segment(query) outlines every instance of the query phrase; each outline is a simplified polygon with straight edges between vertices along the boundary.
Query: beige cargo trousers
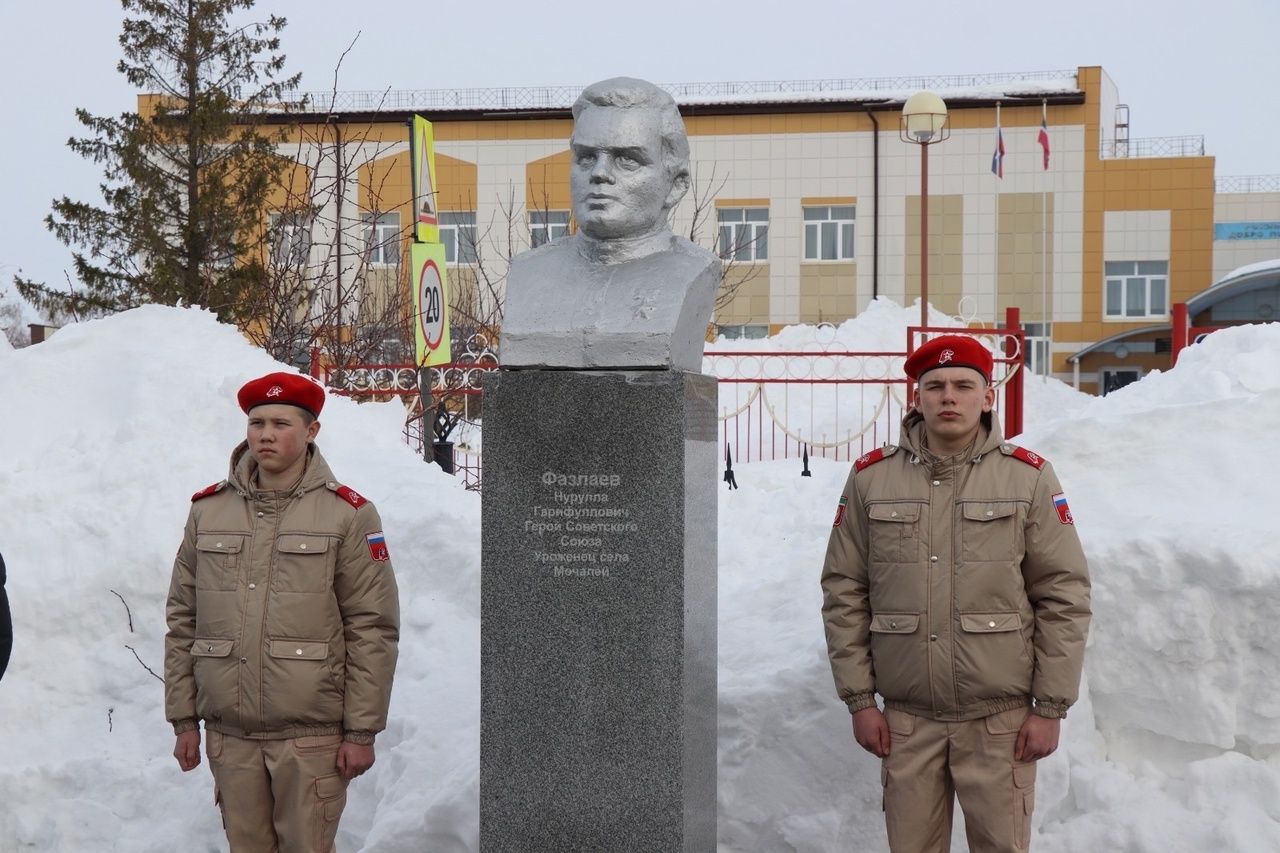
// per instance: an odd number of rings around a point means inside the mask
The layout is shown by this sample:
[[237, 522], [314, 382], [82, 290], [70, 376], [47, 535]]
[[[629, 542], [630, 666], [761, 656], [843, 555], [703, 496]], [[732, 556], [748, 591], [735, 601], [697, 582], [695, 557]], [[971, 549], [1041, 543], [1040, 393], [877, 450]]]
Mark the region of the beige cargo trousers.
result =
[[1030, 709], [1015, 708], [980, 719], [962, 722], [941, 722], [891, 709], [885, 712], [891, 738], [890, 754], [882, 761], [883, 804], [891, 853], [949, 853], [954, 805], [957, 798], [963, 811], [970, 853], [1012, 853], [1029, 850], [1036, 764], [1014, 760], [1016, 737]]
[[347, 783], [337, 771], [336, 760], [343, 737], [339, 734], [268, 740], [243, 739], [216, 732], [207, 732], [207, 754], [215, 782], [215, 799], [220, 807], [231, 853], [332, 853], [339, 820], [346, 802]]

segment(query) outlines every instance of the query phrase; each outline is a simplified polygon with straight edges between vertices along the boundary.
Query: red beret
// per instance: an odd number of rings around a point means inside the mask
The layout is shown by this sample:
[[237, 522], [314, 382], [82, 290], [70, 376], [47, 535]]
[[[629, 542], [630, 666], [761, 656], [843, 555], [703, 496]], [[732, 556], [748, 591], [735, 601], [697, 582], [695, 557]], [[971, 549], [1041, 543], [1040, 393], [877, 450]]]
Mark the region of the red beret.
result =
[[286, 404], [301, 408], [318, 417], [325, 402], [325, 390], [319, 383], [309, 377], [297, 373], [275, 372], [246, 383], [238, 392], [238, 402], [243, 411], [247, 413], [256, 406], [266, 404]]
[[905, 372], [910, 379], [916, 380], [927, 371], [941, 367], [968, 367], [981, 373], [986, 380], [990, 382], [994, 360], [992, 354], [976, 337], [965, 335], [945, 335], [929, 340], [912, 353], [905, 362]]

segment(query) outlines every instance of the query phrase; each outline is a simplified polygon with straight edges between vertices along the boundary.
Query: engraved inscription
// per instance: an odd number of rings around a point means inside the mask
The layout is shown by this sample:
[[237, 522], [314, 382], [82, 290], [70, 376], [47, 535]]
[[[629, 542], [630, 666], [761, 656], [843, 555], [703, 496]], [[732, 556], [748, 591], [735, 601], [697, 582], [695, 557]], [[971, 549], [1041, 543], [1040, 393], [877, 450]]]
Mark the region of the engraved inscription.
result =
[[532, 558], [545, 574], [555, 578], [610, 577], [610, 568], [628, 564], [632, 558], [630, 552], [619, 544], [624, 536], [641, 532], [629, 508], [615, 505], [624, 480], [618, 473], [545, 471], [538, 479], [545, 488], [543, 502], [532, 504], [529, 517], [523, 523], [526, 534], [536, 538]]

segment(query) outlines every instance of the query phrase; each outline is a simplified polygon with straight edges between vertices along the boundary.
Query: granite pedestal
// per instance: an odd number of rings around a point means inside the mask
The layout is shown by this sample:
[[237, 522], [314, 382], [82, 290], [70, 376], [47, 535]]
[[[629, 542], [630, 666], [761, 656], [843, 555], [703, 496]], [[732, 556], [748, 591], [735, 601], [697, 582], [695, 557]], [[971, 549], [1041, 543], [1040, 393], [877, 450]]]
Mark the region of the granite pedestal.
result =
[[713, 377], [668, 370], [593, 372], [499, 371], [485, 378], [482, 575], [481, 849], [483, 853], [715, 851], [716, 826], [716, 383]]

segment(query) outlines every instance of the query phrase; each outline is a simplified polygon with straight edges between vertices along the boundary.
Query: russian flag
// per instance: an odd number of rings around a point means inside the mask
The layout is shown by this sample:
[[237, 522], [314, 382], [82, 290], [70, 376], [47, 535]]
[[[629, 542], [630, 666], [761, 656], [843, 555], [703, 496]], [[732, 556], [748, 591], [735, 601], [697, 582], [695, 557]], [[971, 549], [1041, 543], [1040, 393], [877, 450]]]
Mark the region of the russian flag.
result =
[[1043, 150], [1043, 167], [1046, 171], [1049, 167], [1050, 157], [1050, 144], [1047, 123], [1047, 102], [1042, 102], [1042, 121], [1038, 135], [1038, 142]]
[[371, 559], [375, 561], [389, 561], [389, 554], [384, 535], [382, 531], [367, 534], [366, 538]]
[[1052, 496], [1052, 500], [1058, 515], [1062, 524], [1073, 525], [1073, 518], [1066, 498], [1064, 493], [1058, 493]]
[[992, 157], [991, 170], [999, 179], [1003, 179], [1003, 161], [1005, 154], [1005, 148], [1002, 133], [1002, 129], [998, 125], [997, 130], [997, 143]]

